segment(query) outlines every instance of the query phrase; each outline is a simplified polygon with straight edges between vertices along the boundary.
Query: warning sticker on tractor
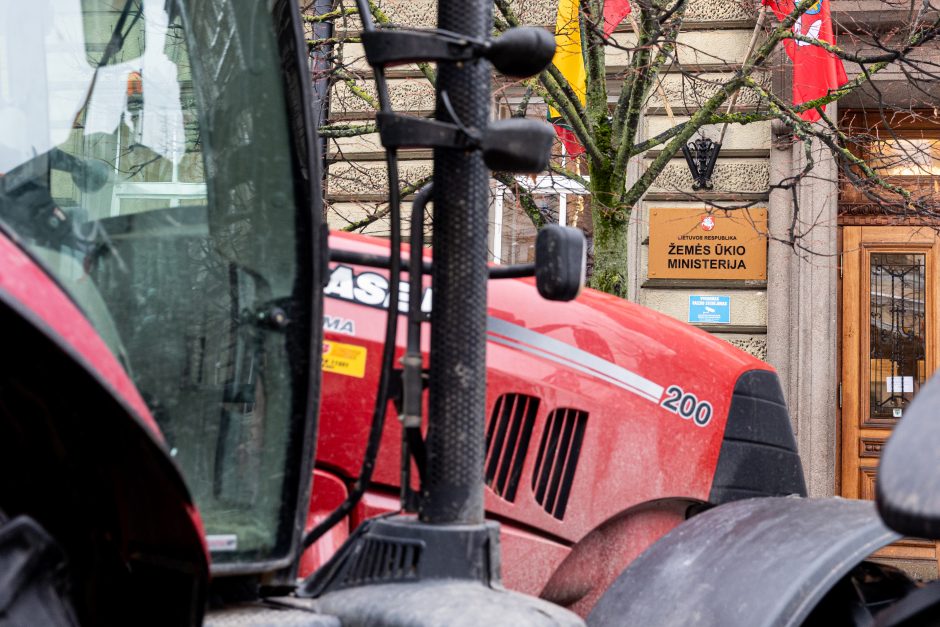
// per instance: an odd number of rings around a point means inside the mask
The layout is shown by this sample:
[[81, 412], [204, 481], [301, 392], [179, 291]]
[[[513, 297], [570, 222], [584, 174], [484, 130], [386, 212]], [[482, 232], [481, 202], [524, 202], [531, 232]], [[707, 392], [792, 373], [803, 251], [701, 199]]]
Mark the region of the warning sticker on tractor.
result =
[[322, 367], [324, 371], [360, 378], [364, 378], [367, 355], [367, 351], [365, 347], [326, 340], [323, 344], [323, 356]]

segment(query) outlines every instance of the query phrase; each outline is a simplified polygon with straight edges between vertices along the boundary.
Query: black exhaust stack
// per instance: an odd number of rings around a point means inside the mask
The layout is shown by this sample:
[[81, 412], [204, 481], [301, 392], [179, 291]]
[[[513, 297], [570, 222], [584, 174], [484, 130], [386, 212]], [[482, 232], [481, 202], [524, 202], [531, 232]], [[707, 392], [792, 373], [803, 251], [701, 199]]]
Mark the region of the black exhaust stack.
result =
[[[553, 133], [549, 125], [532, 119], [490, 123], [491, 62], [507, 75], [529, 74], [544, 67], [554, 55], [554, 41], [541, 29], [515, 29], [492, 43], [492, 0], [440, 0], [438, 30], [373, 29], [365, 0], [358, 1], [365, 29], [363, 37], [367, 58], [375, 69], [382, 110], [377, 117], [380, 136], [393, 161], [398, 147], [434, 147], [433, 262], [429, 402], [426, 450], [427, 464], [418, 513], [373, 519], [360, 526], [342, 549], [301, 587], [300, 596], [315, 597], [318, 608], [348, 624], [393, 625], [584, 625], [577, 616], [544, 601], [504, 590], [500, 583], [499, 524], [484, 521], [483, 488], [486, 350], [487, 220], [490, 189], [488, 164], [510, 171], [538, 172], [547, 168]], [[407, 117], [391, 111], [384, 81], [384, 67], [413, 61], [437, 61], [438, 69], [435, 119]], [[397, 168], [390, 164], [391, 202], [396, 202]], [[391, 259], [400, 258], [393, 245]], [[405, 396], [422, 392], [405, 389]]]
[[[430, 523], [483, 523], [483, 466], [484, 462], [486, 293], [487, 273], [486, 255], [489, 175], [480, 150], [440, 147], [434, 150], [433, 302], [431, 332], [428, 438], [428, 480], [421, 509], [421, 520]], [[438, 67], [436, 118], [464, 128], [470, 133], [482, 138], [489, 121], [491, 69], [488, 61], [478, 58], [470, 62], [441, 62]], [[492, 31], [492, 2], [440, 0], [439, 29], [485, 41]]]

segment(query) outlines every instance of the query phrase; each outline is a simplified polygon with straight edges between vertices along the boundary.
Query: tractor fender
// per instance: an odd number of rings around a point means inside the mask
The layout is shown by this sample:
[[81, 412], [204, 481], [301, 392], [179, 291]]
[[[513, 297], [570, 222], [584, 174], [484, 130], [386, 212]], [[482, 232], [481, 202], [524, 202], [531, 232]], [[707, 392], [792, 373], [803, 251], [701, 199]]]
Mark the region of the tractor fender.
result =
[[586, 621], [590, 627], [633, 625], [666, 625], [778, 627], [800, 624], [827, 593], [850, 570], [876, 550], [900, 538], [880, 521], [873, 502], [828, 498], [772, 497], [739, 501], [713, 508], [681, 524], [653, 545], [622, 572], [596, 605]]
[[612, 517], [593, 529], [571, 548], [570, 553], [557, 567], [539, 595], [542, 598], [563, 606], [582, 616], [587, 616], [595, 604], [623, 570], [657, 540], [687, 519], [687, 510], [701, 502], [685, 499], [663, 499], [639, 504]]

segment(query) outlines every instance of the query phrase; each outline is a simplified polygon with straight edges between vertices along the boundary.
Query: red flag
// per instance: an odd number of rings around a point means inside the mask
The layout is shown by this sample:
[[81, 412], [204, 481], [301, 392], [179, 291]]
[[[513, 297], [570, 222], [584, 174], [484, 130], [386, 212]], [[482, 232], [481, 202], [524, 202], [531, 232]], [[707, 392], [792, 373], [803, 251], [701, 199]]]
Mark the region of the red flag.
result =
[[626, 16], [630, 14], [632, 9], [629, 0], [606, 0], [604, 6], [604, 34], [609, 37]]
[[577, 157], [585, 152], [585, 148], [581, 145], [573, 131], [562, 123], [560, 122], [553, 124], [556, 134], [566, 150], [566, 156], [571, 157]]
[[[793, 104], [799, 105], [825, 96], [830, 90], [839, 88], [848, 81], [842, 62], [838, 57], [820, 47], [805, 41], [799, 41], [789, 38], [784, 40], [784, 47], [793, 64]], [[794, 33], [835, 45], [835, 38], [830, 13], [829, 0], [816, 0], [809, 9], [798, 18], [792, 28]], [[783, 19], [795, 9], [794, 0], [762, 0], [763, 4], [771, 8], [779, 20]], [[814, 108], [800, 114], [803, 120], [813, 122], [818, 121], [821, 116]]]
[[[559, 4], [556, 26], [556, 43], [558, 51], [553, 61], [565, 77], [583, 104], [585, 89], [585, 72], [581, 48], [580, 32], [577, 27], [580, 13], [578, 0], [562, 0]], [[557, 136], [564, 146], [568, 156], [575, 158], [586, 151], [570, 127], [565, 124], [558, 111], [549, 108], [549, 120], [554, 123]], [[606, 0], [604, 8], [604, 34], [609, 37], [614, 30], [631, 11], [630, 0]]]

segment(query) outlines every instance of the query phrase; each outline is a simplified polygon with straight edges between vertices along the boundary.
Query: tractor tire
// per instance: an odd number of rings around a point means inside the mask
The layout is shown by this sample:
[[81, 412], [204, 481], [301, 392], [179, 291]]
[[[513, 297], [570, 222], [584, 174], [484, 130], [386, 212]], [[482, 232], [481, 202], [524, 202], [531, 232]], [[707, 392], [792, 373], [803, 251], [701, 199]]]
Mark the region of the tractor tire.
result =
[[32, 518], [22, 515], [9, 519], [0, 510], [0, 625], [15, 627], [42, 625], [53, 627], [71, 627], [79, 625], [68, 594], [65, 555], [51, 536]]

